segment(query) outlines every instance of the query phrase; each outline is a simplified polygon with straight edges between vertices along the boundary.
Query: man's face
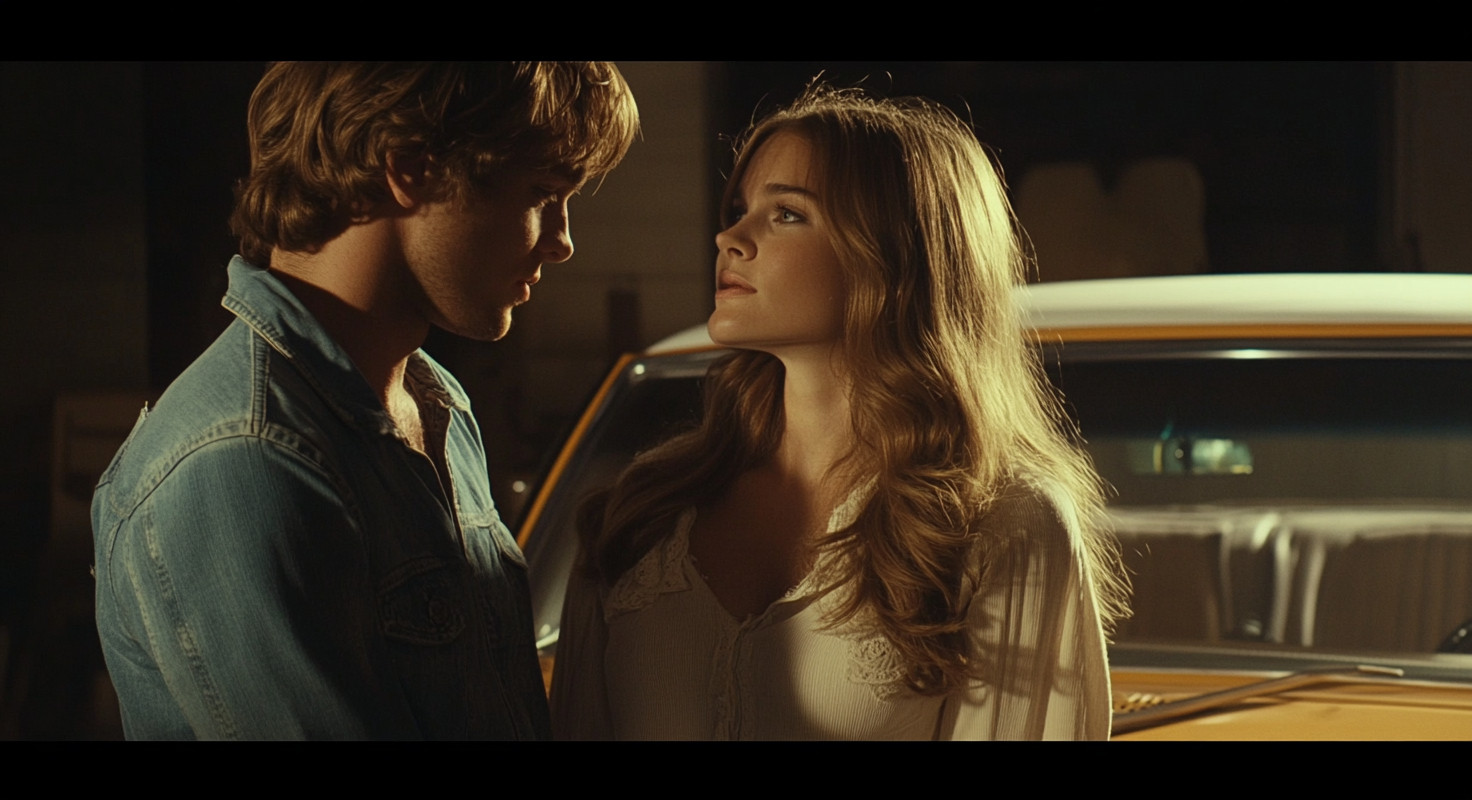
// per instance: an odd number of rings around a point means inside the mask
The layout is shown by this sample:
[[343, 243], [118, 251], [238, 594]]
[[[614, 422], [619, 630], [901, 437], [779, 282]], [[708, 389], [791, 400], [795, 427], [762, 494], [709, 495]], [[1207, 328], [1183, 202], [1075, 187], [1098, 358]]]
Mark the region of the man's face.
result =
[[510, 328], [512, 308], [530, 299], [531, 288], [540, 278], [541, 264], [564, 262], [574, 253], [569, 231], [568, 200], [581, 186], [552, 172], [521, 170], [509, 172], [496, 186], [459, 201], [426, 202], [401, 222], [401, 241], [408, 273], [422, 291], [422, 310], [429, 323], [455, 334], [482, 341], [501, 339]]

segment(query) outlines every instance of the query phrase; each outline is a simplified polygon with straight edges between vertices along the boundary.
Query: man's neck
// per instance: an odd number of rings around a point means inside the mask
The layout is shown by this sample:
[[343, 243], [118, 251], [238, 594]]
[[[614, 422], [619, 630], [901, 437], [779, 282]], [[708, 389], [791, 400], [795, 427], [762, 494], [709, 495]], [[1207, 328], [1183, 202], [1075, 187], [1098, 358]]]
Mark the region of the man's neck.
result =
[[354, 362], [386, 409], [393, 408], [396, 397], [403, 392], [402, 376], [409, 356], [423, 343], [430, 325], [417, 305], [418, 292], [407, 279], [391, 223], [387, 219], [355, 224], [314, 252], [273, 250], [270, 268], [314, 316], [320, 325]]

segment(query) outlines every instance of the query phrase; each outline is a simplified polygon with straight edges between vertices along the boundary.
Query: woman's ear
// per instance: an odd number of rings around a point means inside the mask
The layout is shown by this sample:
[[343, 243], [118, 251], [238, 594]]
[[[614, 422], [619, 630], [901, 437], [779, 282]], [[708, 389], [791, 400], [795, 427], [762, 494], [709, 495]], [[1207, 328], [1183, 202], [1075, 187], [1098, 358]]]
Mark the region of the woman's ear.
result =
[[403, 210], [412, 210], [430, 199], [429, 184], [433, 177], [429, 158], [425, 155], [412, 155], [396, 152], [389, 152], [386, 157], [386, 173], [388, 186], [395, 203]]

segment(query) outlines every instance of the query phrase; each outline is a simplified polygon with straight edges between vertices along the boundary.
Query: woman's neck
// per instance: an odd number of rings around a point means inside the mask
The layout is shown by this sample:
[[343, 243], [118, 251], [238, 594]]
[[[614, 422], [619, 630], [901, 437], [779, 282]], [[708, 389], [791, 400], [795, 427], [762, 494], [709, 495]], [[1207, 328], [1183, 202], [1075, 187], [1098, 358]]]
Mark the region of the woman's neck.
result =
[[830, 353], [807, 359], [784, 359], [785, 375], [783, 399], [785, 427], [771, 464], [780, 474], [813, 492], [822, 494], [824, 490], [840, 492], [847, 488], [848, 479], [844, 476], [830, 474], [833, 467], [849, 454], [853, 445], [853, 431], [850, 415], [850, 381], [836, 354]]

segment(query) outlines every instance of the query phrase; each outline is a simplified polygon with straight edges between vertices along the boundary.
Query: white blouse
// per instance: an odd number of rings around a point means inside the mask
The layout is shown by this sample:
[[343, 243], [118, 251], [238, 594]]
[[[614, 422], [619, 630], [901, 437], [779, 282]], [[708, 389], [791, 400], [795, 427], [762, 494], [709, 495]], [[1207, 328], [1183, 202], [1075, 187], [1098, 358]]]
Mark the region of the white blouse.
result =
[[[554, 733], [561, 739], [785, 740], [801, 739], [1107, 739], [1111, 709], [1108, 667], [1096, 599], [1072, 511], [1032, 491], [1001, 498], [985, 520], [999, 544], [988, 553], [989, 565], [969, 613], [975, 650], [985, 679], [949, 696], [920, 696], [903, 685], [903, 667], [889, 641], [857, 620], [826, 631], [823, 616], [837, 599], [819, 594], [823, 564], [762, 613], [743, 620], [733, 619], [708, 588], [687, 552], [695, 510], [684, 512], [673, 534], [645, 555], [604, 597], [580, 573], [572, 576], [564, 610], [551, 696]], [[849, 525], [867, 498], [857, 492], [829, 518], [830, 531]]]

